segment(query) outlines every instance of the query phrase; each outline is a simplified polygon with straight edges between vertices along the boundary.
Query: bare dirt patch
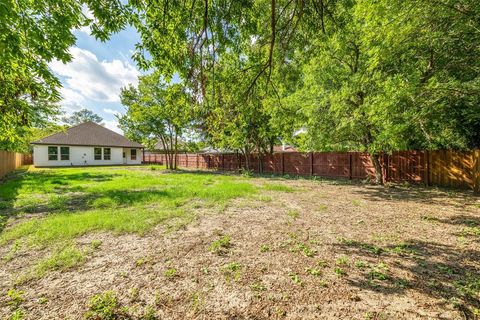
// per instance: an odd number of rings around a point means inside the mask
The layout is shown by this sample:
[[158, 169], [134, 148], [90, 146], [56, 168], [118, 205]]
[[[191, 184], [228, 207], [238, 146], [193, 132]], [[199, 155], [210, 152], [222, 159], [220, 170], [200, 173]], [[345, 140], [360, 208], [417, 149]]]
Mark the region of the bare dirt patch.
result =
[[[474, 318], [479, 310], [480, 270], [479, 240], [480, 212], [478, 199], [468, 193], [415, 188], [385, 188], [318, 181], [257, 178], [252, 180], [256, 184], [275, 183], [295, 188], [293, 192], [266, 190], [258, 197], [233, 200], [221, 213], [210, 214], [208, 208], [197, 208], [198, 213], [194, 222], [174, 228], [158, 227], [144, 236], [129, 234], [117, 236], [107, 233], [90, 233], [76, 240], [81, 249], [96, 243], [96, 249], [89, 253], [85, 263], [74, 269], [53, 272], [42, 278], [15, 287], [24, 292], [21, 306], [26, 319], [83, 319], [91, 296], [111, 290], [117, 294], [121, 306], [134, 318], [146, 317], [148, 309], [159, 319], [261, 319], [271, 318], [302, 319], [420, 319], [424, 318], [455, 319]], [[11, 300], [5, 293], [15, 285], [15, 276], [28, 269], [28, 252], [7, 261], [2, 261], [0, 315], [4, 318], [11, 314]], [[212, 243], [226, 237], [229, 243], [220, 245], [223, 250], [212, 250]], [[3, 257], [9, 248], [1, 248]]]

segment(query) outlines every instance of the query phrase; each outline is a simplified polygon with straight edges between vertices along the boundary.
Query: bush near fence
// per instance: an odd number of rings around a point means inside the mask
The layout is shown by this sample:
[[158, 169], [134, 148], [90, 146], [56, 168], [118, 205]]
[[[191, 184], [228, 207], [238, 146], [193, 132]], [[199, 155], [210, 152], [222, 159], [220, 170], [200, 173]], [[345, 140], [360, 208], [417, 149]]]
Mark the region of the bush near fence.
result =
[[[443, 150], [430, 151], [426, 150], [413, 150], [409, 151], [398, 151], [382, 155], [381, 160], [384, 182], [404, 182], [460, 188], [466, 188], [480, 191], [480, 150], [463, 151]], [[330, 178], [361, 179], [375, 179], [375, 170], [369, 154], [362, 152], [314, 152], [310, 153], [290, 152], [284, 152], [264, 155], [261, 160], [257, 155], [251, 155], [250, 162], [250, 168], [257, 173], [263, 173], [284, 175], [315, 176]], [[242, 154], [230, 153], [223, 154], [216, 153], [212, 154], [179, 154], [177, 158], [178, 167], [227, 171], [237, 171], [245, 166], [245, 158]], [[165, 163], [165, 154], [144, 152], [144, 163]]]
[[27, 165], [32, 164], [32, 154], [24, 154], [0, 150], [0, 178], [4, 177], [8, 173], [18, 168], [23, 165]]

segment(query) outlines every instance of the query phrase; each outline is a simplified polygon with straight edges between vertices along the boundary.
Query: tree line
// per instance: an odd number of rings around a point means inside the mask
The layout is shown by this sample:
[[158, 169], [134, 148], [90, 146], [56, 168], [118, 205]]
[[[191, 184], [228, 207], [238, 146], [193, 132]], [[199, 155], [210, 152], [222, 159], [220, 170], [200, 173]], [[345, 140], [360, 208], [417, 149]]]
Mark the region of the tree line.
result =
[[[126, 135], [141, 141], [161, 140], [168, 154], [175, 154], [179, 137], [194, 133], [209, 145], [218, 149], [237, 150], [245, 155], [271, 152], [275, 144], [288, 143], [306, 151], [347, 150], [369, 151], [377, 170], [377, 180], [381, 181], [379, 152], [403, 149], [474, 148], [480, 145], [480, 28], [480, 3], [474, 0], [146, 0], [123, 2], [108, 0], [102, 2], [69, 0], [61, 5], [52, 0], [34, 4], [22, 0], [11, 3], [2, 13], [9, 18], [0, 21], [2, 47], [9, 48], [1, 51], [0, 143], [14, 145], [30, 127], [40, 126], [58, 110], [58, 82], [46, 65], [52, 58], [69, 61], [68, 47], [75, 43], [71, 30], [89, 24], [93, 35], [106, 40], [110, 34], [131, 24], [139, 33], [141, 38], [132, 57], [146, 75], [140, 77], [139, 86], [122, 89], [121, 100], [128, 110], [118, 121]], [[86, 18], [81, 7], [88, 7], [94, 18]], [[173, 156], [168, 166], [176, 167]]]

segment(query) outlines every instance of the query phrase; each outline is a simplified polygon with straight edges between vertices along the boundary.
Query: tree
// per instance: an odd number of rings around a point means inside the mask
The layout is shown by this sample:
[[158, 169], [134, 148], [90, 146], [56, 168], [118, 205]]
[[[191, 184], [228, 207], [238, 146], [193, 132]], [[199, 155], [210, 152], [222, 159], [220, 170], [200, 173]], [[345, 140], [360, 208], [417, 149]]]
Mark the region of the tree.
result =
[[[7, 144], [12, 144], [22, 139], [21, 135], [28, 127], [41, 125], [59, 112], [58, 102], [60, 98], [59, 91], [60, 83], [48, 67], [48, 63], [55, 59], [66, 63], [72, 58], [68, 51], [69, 47], [75, 44], [75, 37], [72, 31], [83, 26], [90, 26], [92, 33], [97, 39], [106, 40], [111, 32], [120, 31], [125, 25], [129, 16], [126, 6], [116, 0], [95, 1], [87, 0], [66, 0], [60, 2], [56, 0], [35, 1], [21, 0], [8, 0], [0, 5], [0, 139], [0, 143]], [[82, 9], [90, 12], [94, 18], [88, 18]]]
[[166, 155], [167, 169], [177, 169], [177, 161], [178, 139], [189, 125], [193, 119], [192, 99], [182, 84], [171, 84], [167, 82], [160, 76], [158, 72], [153, 73], [139, 78], [139, 83], [138, 88], [131, 86], [122, 89], [121, 94], [121, 99], [122, 103], [127, 109], [126, 115], [119, 116], [119, 126], [125, 133], [127, 137], [140, 141], [148, 145], [161, 139]]
[[96, 114], [92, 111], [84, 108], [78, 111], [72, 112], [74, 113], [70, 116], [64, 117], [63, 116], [62, 121], [71, 126], [80, 124], [86, 122], [92, 122], [103, 125], [102, 120], [103, 122], [103, 118], [97, 114]]
[[473, 18], [480, 12], [480, 6], [474, 1], [466, 1], [465, 6], [460, 7], [453, 3], [422, 1], [381, 1], [359, 0], [355, 1], [336, 1], [331, 17], [325, 20], [325, 32], [319, 33], [305, 49], [298, 49], [298, 57], [303, 60], [303, 75], [301, 89], [284, 98], [284, 102], [292, 109], [301, 108], [303, 115], [296, 124], [297, 128], [307, 128], [303, 147], [312, 150], [364, 150], [370, 152], [376, 171], [376, 179], [380, 184], [383, 178], [380, 164], [380, 153], [400, 149], [423, 148], [465, 148], [478, 138], [478, 128], [480, 123], [479, 94], [479, 61], [471, 53], [479, 51], [480, 35]]

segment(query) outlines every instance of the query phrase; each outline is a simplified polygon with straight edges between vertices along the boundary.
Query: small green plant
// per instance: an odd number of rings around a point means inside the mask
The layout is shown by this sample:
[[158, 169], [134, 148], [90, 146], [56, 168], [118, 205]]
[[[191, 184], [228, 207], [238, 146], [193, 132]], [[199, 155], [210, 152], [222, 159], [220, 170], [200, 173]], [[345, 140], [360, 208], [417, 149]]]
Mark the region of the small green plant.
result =
[[229, 282], [232, 280], [237, 281], [240, 279], [242, 266], [238, 263], [236, 262], [232, 262], [228, 264], [227, 264], [222, 267], [222, 270], [226, 278], [227, 282]]
[[153, 306], [149, 305], [147, 305], [144, 310], [143, 313], [140, 318], [142, 320], [156, 320], [157, 318], [155, 314], [155, 309]]
[[348, 261], [348, 257], [344, 256], [340, 257], [336, 260], [336, 265], [343, 266], [348, 265], [349, 259]]
[[3, 258], [6, 262], [10, 261], [14, 258], [15, 254], [19, 251], [21, 247], [21, 243], [20, 240], [15, 240], [12, 245], [9, 251]]
[[302, 282], [298, 274], [294, 272], [291, 272], [288, 274], [291, 280], [297, 285], [302, 285]]
[[9, 299], [7, 303], [10, 306], [15, 309], [19, 307], [24, 300], [23, 296], [25, 293], [24, 291], [18, 290], [14, 288], [12, 288], [8, 290], [7, 295]]
[[351, 200], [352, 205], [357, 206], [355, 207], [359, 207], [361, 204], [361, 202], [359, 200], [355, 199], [353, 200]]
[[320, 204], [318, 208], [320, 212], [321, 211], [326, 211], [328, 208], [328, 206], [324, 204]]
[[369, 273], [368, 274], [368, 278], [369, 276], [370, 280], [378, 280], [383, 281], [388, 279], [388, 274], [387, 276], [386, 271], [388, 271], [388, 269], [386, 265], [382, 263], [380, 263], [375, 266], [371, 267], [371, 269]]
[[315, 276], [319, 276], [321, 275], [321, 271], [319, 269], [313, 268], [307, 268], [306, 271], [308, 274]]
[[11, 314], [8, 319], [11, 320], [23, 320], [24, 318], [24, 311], [21, 309], [15, 309]]
[[261, 251], [262, 253], [270, 251], [270, 247], [267, 245], [261, 245], [260, 249], [260, 253]]
[[320, 286], [326, 288], [324, 287], [328, 287], [328, 283], [324, 280], [320, 280], [319, 283]]
[[299, 242], [298, 242], [289, 250], [292, 252], [301, 252], [304, 256], [309, 257], [313, 257], [316, 255], [316, 251], [312, 249], [303, 243]]
[[109, 320], [113, 320], [121, 318], [124, 314], [120, 305], [117, 297], [115, 292], [111, 291], [107, 291], [105, 292], [94, 296], [89, 300], [88, 305], [88, 310], [85, 315], [85, 319], [97, 320], [95, 319]]
[[100, 240], [92, 240], [90, 244], [91, 244], [91, 247], [95, 250], [99, 248], [102, 244], [102, 241]]
[[359, 261], [361, 260], [355, 262], [355, 267], [359, 268], [360, 269], [364, 269], [368, 267], [368, 263], [364, 261]]
[[37, 263], [37, 264], [34, 268], [34, 272], [33, 277], [40, 277], [44, 276], [47, 272], [51, 271], [62, 270], [66, 270], [72, 268], [81, 264], [85, 262], [86, 258], [85, 252], [81, 251], [74, 246], [69, 246], [59, 250], [55, 251], [51, 256]]
[[265, 291], [266, 289], [265, 285], [260, 281], [255, 281], [257, 282], [252, 283], [250, 287], [251, 287], [252, 290], [256, 292]]
[[287, 216], [293, 220], [295, 220], [299, 217], [299, 213], [298, 210], [292, 209], [287, 212]]
[[177, 276], [177, 270], [174, 268], [171, 268], [167, 269], [164, 273], [165, 277], [166, 277], [170, 279], [171, 279]]
[[321, 259], [317, 261], [317, 265], [322, 268], [324, 268], [328, 266], [328, 264], [326, 260]]
[[231, 248], [232, 245], [230, 236], [226, 235], [225, 235], [212, 242], [209, 248], [210, 252], [215, 253], [220, 255], [225, 254], [227, 253], [229, 248]]
[[129, 297], [131, 302], [134, 302], [138, 300], [139, 296], [140, 293], [138, 288], [136, 287], [134, 287], [129, 290]]
[[335, 267], [334, 271], [337, 276], [340, 277], [346, 276], [347, 273], [343, 269], [339, 267]]

